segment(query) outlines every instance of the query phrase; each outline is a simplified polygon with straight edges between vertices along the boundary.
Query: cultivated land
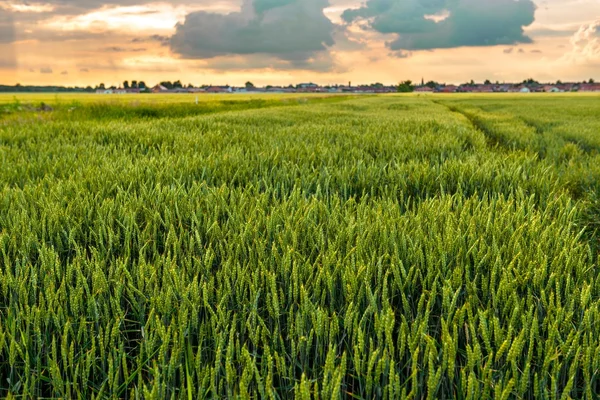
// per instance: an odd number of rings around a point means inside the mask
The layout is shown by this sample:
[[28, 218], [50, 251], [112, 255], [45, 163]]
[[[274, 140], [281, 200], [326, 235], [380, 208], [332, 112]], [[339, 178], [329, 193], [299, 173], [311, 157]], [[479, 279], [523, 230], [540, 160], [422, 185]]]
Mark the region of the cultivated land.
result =
[[201, 96], [197, 106], [194, 96], [16, 96], [0, 96], [0, 396], [108, 398], [437, 398], [596, 398], [600, 392], [600, 279], [597, 261], [600, 245], [600, 96], [546, 95], [334, 96]]

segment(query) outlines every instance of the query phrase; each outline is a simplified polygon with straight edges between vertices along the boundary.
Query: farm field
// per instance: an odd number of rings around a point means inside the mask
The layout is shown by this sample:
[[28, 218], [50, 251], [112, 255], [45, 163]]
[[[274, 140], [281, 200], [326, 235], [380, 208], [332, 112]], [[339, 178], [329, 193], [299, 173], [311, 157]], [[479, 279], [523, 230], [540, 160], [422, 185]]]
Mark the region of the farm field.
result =
[[146, 96], [136, 97], [0, 95], [0, 397], [165, 399], [170, 398], [468, 399], [599, 398], [600, 386], [600, 95], [506, 95], [268, 96], [199, 96]]

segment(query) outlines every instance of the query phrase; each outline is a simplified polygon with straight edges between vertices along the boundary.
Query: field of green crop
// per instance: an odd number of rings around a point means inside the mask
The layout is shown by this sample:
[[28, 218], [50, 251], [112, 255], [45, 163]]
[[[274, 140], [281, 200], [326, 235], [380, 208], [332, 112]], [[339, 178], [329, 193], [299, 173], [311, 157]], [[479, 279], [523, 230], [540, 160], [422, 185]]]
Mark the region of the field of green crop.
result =
[[10, 96], [0, 98], [0, 397], [174, 399], [185, 398], [356, 399], [534, 399], [599, 398], [600, 387], [600, 96], [528, 95], [202, 97], [198, 105], [193, 97]]

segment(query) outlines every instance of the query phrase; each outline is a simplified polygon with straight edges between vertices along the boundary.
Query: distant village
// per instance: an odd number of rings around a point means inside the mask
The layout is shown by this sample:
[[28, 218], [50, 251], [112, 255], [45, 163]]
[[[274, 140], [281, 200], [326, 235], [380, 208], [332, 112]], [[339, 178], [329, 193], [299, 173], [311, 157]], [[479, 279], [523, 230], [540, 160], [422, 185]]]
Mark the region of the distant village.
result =
[[179, 81], [172, 82], [165, 81], [153, 86], [146, 85], [143, 81], [125, 81], [119, 86], [107, 86], [100, 84], [95, 87], [31, 86], [24, 86], [19, 84], [12, 86], [0, 85], [0, 93], [21, 93], [25, 92], [36, 93], [95, 93], [107, 95], [114, 94], [132, 94], [147, 93], [166, 94], [187, 93], [208, 94], [231, 93], [340, 93], [375, 94], [405, 92], [428, 93], [527, 93], [548, 92], [552, 93], [571, 92], [600, 92], [600, 84], [591, 79], [581, 82], [569, 82], [541, 83], [530, 78], [519, 83], [493, 83], [488, 80], [482, 83], [470, 82], [458, 85], [441, 83], [423, 80], [416, 84], [411, 81], [404, 81], [396, 85], [385, 85], [381, 83], [364, 84], [354, 85], [350, 82], [342, 85], [321, 85], [309, 82], [285, 86], [270, 86], [259, 87], [249, 82], [242, 86], [219, 86], [209, 85], [195, 86], [191, 84], [184, 85]]
[[405, 92], [428, 93], [525, 93], [548, 92], [554, 93], [567, 92], [600, 92], [600, 83], [596, 83], [591, 79], [585, 82], [579, 82], [544, 84], [531, 79], [518, 83], [492, 83], [488, 81], [481, 83], [472, 82], [459, 85], [445, 84], [430, 82], [413, 85], [411, 81], [405, 81], [398, 85], [389, 86], [378, 83], [374, 84], [353, 86], [351, 82], [346, 85], [331, 85], [323, 86], [313, 83], [302, 83], [297, 85], [256, 87], [250, 82], [241, 87], [231, 86], [216, 86], [208, 85], [197, 87], [191, 85], [185, 86], [168, 82], [164, 82], [151, 87], [147, 87], [137, 84], [130, 86], [126, 81], [124, 87], [96, 88], [96, 94], [126, 94], [149, 93], [165, 94], [174, 93], [204, 93], [208, 94], [229, 93], [356, 93], [375, 94]]

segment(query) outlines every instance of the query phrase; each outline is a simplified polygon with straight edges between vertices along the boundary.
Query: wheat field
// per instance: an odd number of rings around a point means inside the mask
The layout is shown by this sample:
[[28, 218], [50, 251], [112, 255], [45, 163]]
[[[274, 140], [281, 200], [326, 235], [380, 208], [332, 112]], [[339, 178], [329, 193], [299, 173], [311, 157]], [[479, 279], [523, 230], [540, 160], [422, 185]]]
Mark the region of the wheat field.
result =
[[241, 398], [298, 399], [539, 399], [599, 398], [600, 392], [600, 154], [600, 97], [577, 95], [201, 96], [146, 97], [1, 95], [0, 108], [0, 396], [12, 398], [153, 399]]

